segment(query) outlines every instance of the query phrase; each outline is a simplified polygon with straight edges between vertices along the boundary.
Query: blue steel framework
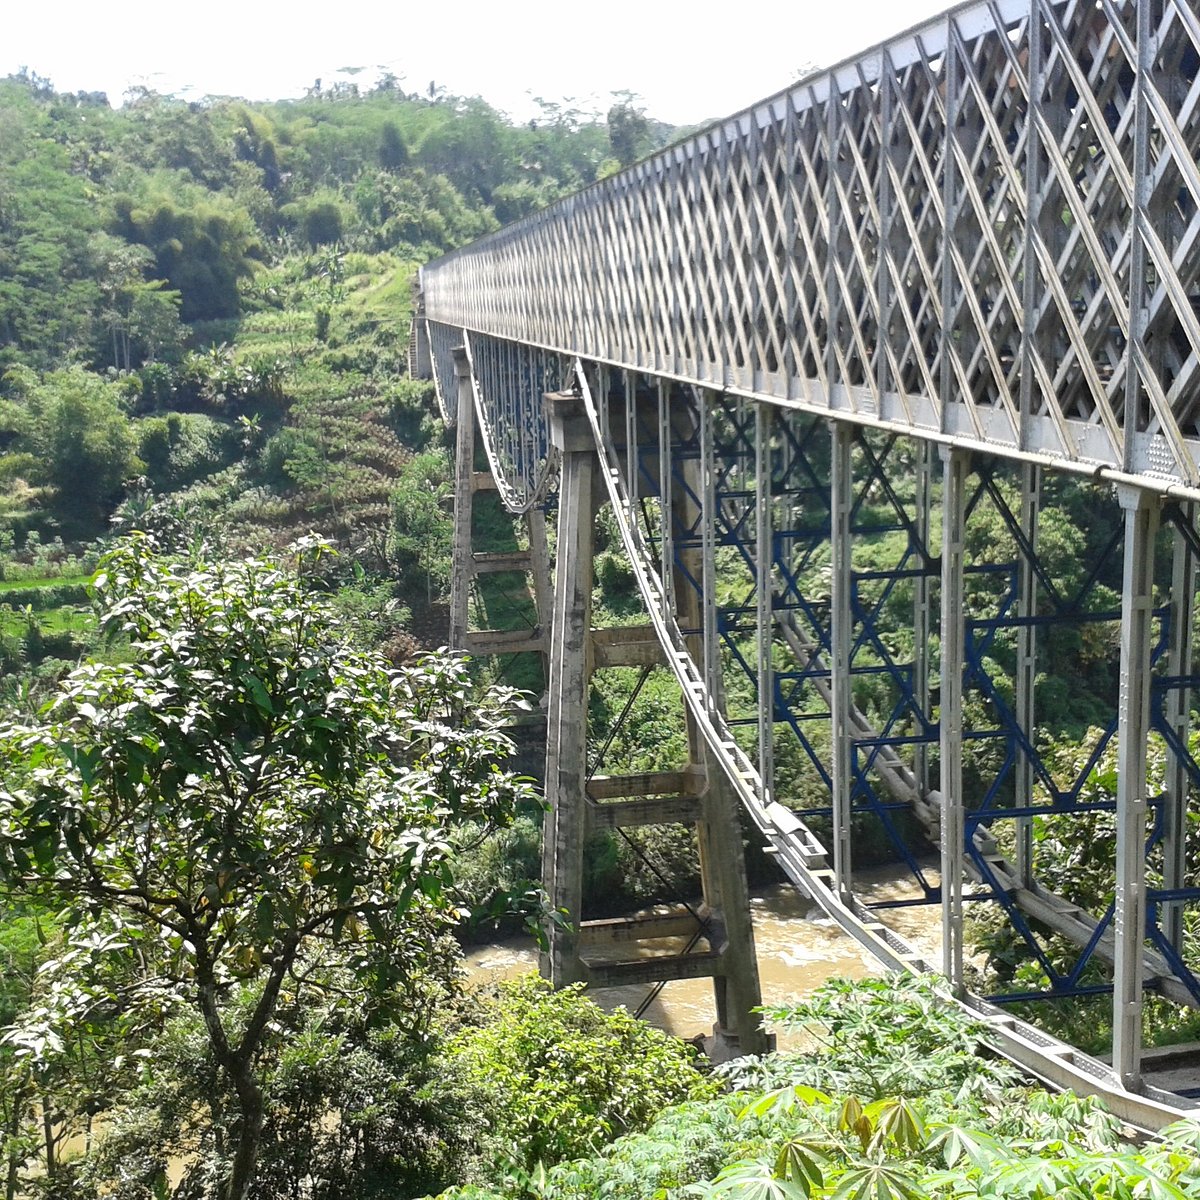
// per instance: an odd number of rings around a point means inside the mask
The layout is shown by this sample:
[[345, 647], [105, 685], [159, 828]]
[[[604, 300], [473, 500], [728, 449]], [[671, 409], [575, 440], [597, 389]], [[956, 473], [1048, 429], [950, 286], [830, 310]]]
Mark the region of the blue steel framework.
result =
[[[660, 580], [671, 577], [662, 564], [673, 561], [700, 601], [701, 626], [679, 631], [705, 640], [706, 702], [721, 708], [737, 674], [748, 680], [753, 702], [723, 716], [729, 728], [751, 731], [762, 780], [770, 778], [785, 735], [793, 736], [820, 787], [833, 791], [838, 764], [830, 745], [834, 640], [829, 572], [834, 522], [833, 450], [827, 420], [642, 376], [589, 367], [606, 402], [598, 417], [605, 424], [610, 408], [621, 416], [614, 461], [626, 487], [625, 515]], [[1037, 529], [1021, 522], [1013, 466], [977, 455], [964, 512], [967, 528], [988, 514], [1010, 538], [1014, 557], [1002, 563], [973, 563], [963, 570], [972, 607], [964, 620], [963, 687], [979, 698], [980, 725], [964, 724], [963, 740], [999, 746], [998, 764], [967, 803], [962, 847], [975, 881], [970, 898], [999, 904], [1050, 980], [1046, 992], [1015, 992], [993, 1000], [1091, 994], [1112, 989], [1085, 970], [1110, 938], [1114, 906], [1072, 931], [1080, 954], [1065, 970], [1051, 954], [1044, 918], [1045, 894], [1030, 913], [1015, 892], [1009, 863], [997, 874], [993, 828], [997, 822], [1111, 811], [1115, 801], [1081, 799], [1084, 784], [1117, 729], [1116, 711], [1072, 778], [1059, 779], [1016, 714], [1009, 673], [1000, 665], [1021, 631], [1111, 627], [1121, 613], [1088, 602], [1123, 539], [1120, 518], [1071, 595], [1063, 595], [1037, 550]], [[900, 492], [920, 494], [920, 446], [897, 434], [853, 431], [847, 528], [853, 545], [871, 548], [888, 535], [898, 535], [891, 564], [850, 572], [849, 679], [884, 681], [886, 699], [872, 726], [858, 714], [855, 735], [844, 744], [851, 819], [874, 818], [919, 882], [924, 903], [943, 902], [942, 890], [924, 865], [921, 822], [904, 819], [915, 810], [924, 815], [924, 832], [937, 834], [939, 795], [917, 783], [920, 752], [936, 757], [939, 740], [936, 649], [919, 663], [891, 651], [903, 626], [896, 612], [911, 612], [914, 650], [923, 615], [904, 592], [926, 585], [926, 605], [934, 605], [942, 568], [927, 512], [918, 514]], [[1153, 725], [1192, 785], [1200, 784], [1200, 767], [1188, 749], [1187, 718], [1167, 716], [1171, 696], [1187, 696], [1198, 681], [1190, 658], [1179, 672], [1166, 674], [1170, 606], [1155, 607]], [[1200, 1001], [1200, 986], [1164, 916], [1200, 899], [1200, 890], [1179, 880], [1171, 887], [1147, 887], [1147, 941], [1162, 957], [1153, 974], [1159, 987], [1170, 974], [1176, 999]], [[1187, 506], [1171, 503], [1164, 519], [1189, 558], [1195, 559], [1200, 539]], [[526, 374], [508, 400], [536, 413], [542, 380], [559, 378], [557, 364]], [[833, 817], [833, 802], [791, 806], [787, 795], [764, 791], [765, 803], [781, 802], [801, 819]], [[1146, 856], [1160, 853], [1168, 807], [1166, 794], [1152, 798], [1155, 822], [1145, 845]], [[1017, 804], [1012, 779], [1021, 760], [1045, 799]], [[1017, 612], [1023, 569], [1035, 580], [1036, 612]], [[772, 509], [765, 574], [759, 554], [763, 497]], [[722, 564], [719, 596], [716, 557], [725, 550], [742, 566], [740, 591], [727, 594], [737, 565]], [[766, 652], [760, 639], [760, 590], [764, 586], [772, 634]], [[673, 491], [686, 496], [694, 519], [684, 527], [670, 498]], [[452, 330], [475, 348], [494, 340]], [[433, 346], [457, 340], [440, 329], [430, 339]], [[1094, 504], [1114, 506], [1098, 486]], [[823, 869], [819, 846], [809, 865]], [[764, 448], [763, 412], [770, 422]]]
[[[575, 361], [576, 387], [588, 406], [604, 481], [651, 620], [711, 753], [794, 880], [888, 963], [911, 966], [914, 957], [872, 920], [852, 893], [855, 810], [892, 822], [902, 802], [940, 839], [945, 975], [962, 994], [964, 876], [1002, 906], [1045, 964], [1041, 926], [1083, 947], [1079, 963], [1048, 974], [1055, 993], [1084, 989], [1087, 959], [1113, 963], [1114, 1081], [1102, 1085], [1142, 1118], [1140, 1028], [1143, 986], [1195, 1003], [1195, 965], [1181, 958], [1183, 915], [1200, 895], [1188, 875], [1188, 805], [1200, 776], [1189, 747], [1200, 448], [1200, 321], [1193, 298], [1200, 293], [1200, 19], [1186, 0], [979, 0], [792, 88], [597, 186], [423, 269], [423, 335], [444, 398], [449, 349], [463, 343], [473, 363], [524, 360], [533, 366], [475, 394], [492, 468], [514, 508], [544, 500], [551, 473], [533, 380]], [[1082, 800], [1080, 779], [1055, 780], [1035, 742], [1039, 642], [1058, 630], [1118, 627], [1111, 727], [1118, 755], [1113, 909], [1090, 917], [1036, 884], [1033, 818], [1051, 813], [1088, 819], [1105, 805]], [[1046, 477], [1067, 470], [1116, 490], [1122, 569], [1118, 609], [1054, 591], [1039, 548]], [[831, 856], [776, 793], [774, 752], [779, 724], [794, 730], [830, 791]], [[1105, 1073], [997, 1020], [998, 1038], [1056, 1080]], [[701, 551], [690, 581], [702, 616], [689, 652], [675, 618], [669, 563], [681, 545]], [[754, 756], [742, 749], [726, 711], [725, 668], [748, 677], [757, 701]], [[689, 487], [698, 517], [687, 529], [655, 524], [647, 454], [668, 486]], [[1007, 530], [1016, 548], [1009, 563], [972, 564], [970, 529], [987, 514]], [[606, 398], [613, 375], [642, 384], [659, 424], [652, 437], [640, 403], [624, 404], [624, 439], [613, 437]], [[893, 649], [885, 616], [912, 589], [912, 661]], [[907, 543], [894, 561], [854, 572], [854, 552], [887, 532]], [[718, 556], [739, 556], [752, 585], [733, 601], [718, 594]], [[1146, 742], [1155, 731], [1170, 750], [1161, 793], [1149, 795]], [[971, 743], [1000, 752], [997, 769], [968, 795]], [[892, 700], [867, 720], [854, 701], [871, 675]], [[1154, 572], [1159, 523], [1171, 531], [1171, 571]], [[898, 496], [897, 452], [914, 464], [913, 501]], [[828, 596], [811, 594], [812, 568], [828, 544]], [[998, 820], [1014, 825], [1011, 862], [988, 832]], [[940, 553], [935, 555], [931, 481], [940, 473]], [[1015, 656], [1011, 687], [995, 663]], [[642, 431], [646, 454], [623, 451]]]
[[[965, 513], [968, 526], [989, 508], [1011, 541], [1015, 557], [1007, 562], [975, 562], [966, 569], [971, 610], [966, 620], [964, 688], [981, 702], [972, 708], [980, 723], [963, 725], [964, 741], [998, 747], [997, 764], [968, 803], [964, 843], [978, 879], [971, 899], [998, 903], [1047, 978], [1047, 987], [991, 996], [999, 1002], [1111, 992], [1111, 984], [1084, 980], [1113, 919], [1114, 905], [1098, 916], [1073, 963], [1063, 970], [1047, 945], [1047, 934], [1025, 913], [992, 863], [996, 822], [1113, 811], [1115, 800], [1083, 800], [1084, 789], [1116, 733], [1115, 674], [1108, 682], [1112, 711], [1073, 776], [1061, 780], [1039, 750], [1034, 730], [1023, 727], [1009, 694], [1013, 670], [1004, 671], [998, 644], [1023, 629], [1074, 630], [1119, 622], [1120, 610], [1092, 603], [1105, 565], [1120, 551], [1122, 527], [1118, 519], [1072, 594], [1065, 595], [1036, 550], [1036, 532], [1024, 527], [1002, 480], [1002, 462], [978, 461]], [[856, 437], [857, 464], [848, 529], [855, 543], [901, 533], [900, 557], [892, 566], [851, 572], [850, 677], [887, 681], [889, 696], [869, 733], [850, 742], [851, 814], [877, 820], [893, 852], [908, 865], [923, 894], [912, 903], [939, 903], [942, 891], [924, 866], [926, 830], [900, 816], [912, 814], [913, 801], [890, 796], [873, 772], [879, 759], [938, 745], [939, 726], [916, 662], [900, 662], [889, 648], [903, 628], [884, 608], [906, 582], [937, 580], [941, 567], [896, 489], [907, 467], [888, 472], [889, 458], [900, 456], [898, 435], [863, 435]], [[806, 595], [815, 563], [826, 563], [832, 535], [830, 454], [824, 421], [795, 416], [777, 426], [779, 444], [771, 455], [770, 496], [789, 498], [792, 518], [772, 531], [770, 561], [778, 585], [769, 598], [771, 611], [799, 615], [815, 653], [806, 662], [775, 666], [770, 675], [770, 723], [790, 730], [822, 788], [832, 792], [828, 695], [813, 697], [813, 681], [831, 681], [832, 630], [830, 597]], [[726, 652], [724, 663], [759, 688], [760, 654], [745, 644], [757, 635], [756, 420], [754, 406], [717, 394], [713, 414], [713, 548], [732, 547], [746, 568], [748, 590], [731, 603], [714, 599], [715, 630]], [[1147, 939], [1161, 952], [1184, 990], [1175, 995], [1200, 1005], [1200, 981], [1178, 953], [1178, 933], [1168, 937], [1157, 918], [1162, 905], [1200, 900], [1200, 888], [1148, 888]], [[1158, 673], [1154, 678], [1155, 731], [1198, 783], [1200, 768], [1163, 708], [1168, 694], [1195, 686], [1195, 678]], [[701, 457], [700, 420], [692, 418], [670, 443], [671, 485], [688, 493], [698, 515], [708, 511], [688, 480], [685, 464]], [[646, 405], [636, 405], [639, 453], [634, 458], [645, 493], [658, 496], [659, 430]], [[700, 515], [690, 528], [655, 529], [639, 505], [646, 539], [661, 564], [665, 545], [677, 556], [706, 546]], [[1154, 826], [1145, 846], [1147, 858], [1160, 851], [1166, 817], [1166, 796], [1153, 797]], [[1013, 780], [1020, 760], [1045, 799], [1017, 803]], [[1017, 612], [1022, 566], [1037, 580], [1037, 613]], [[1152, 664], [1166, 664], [1169, 608], [1160, 605]], [[1195, 528], [1176, 507], [1171, 519], [1192, 554], [1200, 544]], [[829, 800], [816, 806], [788, 803], [802, 817], [832, 818]], [[704, 602], [707, 580], [694, 571], [682, 573]], [[726, 717], [731, 727], [759, 725], [755, 715]], [[868, 498], [874, 490], [884, 501], [868, 514]], [[1097, 494], [1094, 504], [1116, 508], [1111, 500]], [[615, 393], [622, 410], [630, 406], [621, 391]]]

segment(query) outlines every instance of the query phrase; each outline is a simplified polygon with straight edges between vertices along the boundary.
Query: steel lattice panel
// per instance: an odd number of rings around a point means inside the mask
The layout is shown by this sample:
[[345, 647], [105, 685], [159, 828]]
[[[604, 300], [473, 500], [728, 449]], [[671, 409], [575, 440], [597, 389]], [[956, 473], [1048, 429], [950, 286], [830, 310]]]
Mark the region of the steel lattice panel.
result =
[[1070, 0], [996, 0], [961, 7], [423, 269], [422, 286], [429, 320], [604, 362], [1050, 462], [1095, 464], [1157, 482], [1200, 483], [1200, 317], [1200, 169], [1200, 20], [1186, 0], [1084, 3]]

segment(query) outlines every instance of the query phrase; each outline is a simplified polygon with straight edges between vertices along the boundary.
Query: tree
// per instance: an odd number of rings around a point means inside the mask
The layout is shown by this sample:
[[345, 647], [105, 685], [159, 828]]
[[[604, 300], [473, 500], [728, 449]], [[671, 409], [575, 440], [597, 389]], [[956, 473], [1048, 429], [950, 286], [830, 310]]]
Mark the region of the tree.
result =
[[219, 1190], [223, 1200], [243, 1200], [252, 1181], [266, 1113], [257, 1067], [285, 989], [300, 1004], [311, 983], [305, 964], [321, 943], [337, 942], [353, 964], [360, 994], [388, 992], [419, 975], [439, 935], [455, 917], [445, 827], [459, 818], [507, 823], [526, 787], [500, 765], [512, 747], [500, 727], [509, 692], [470, 697], [460, 661], [434, 655], [400, 672], [342, 643], [328, 608], [305, 584], [305, 572], [327, 547], [313, 538], [299, 546], [296, 571], [269, 560], [214, 562], [201, 555], [173, 562], [142, 534], [108, 555], [94, 583], [104, 631], [132, 642], [128, 662], [86, 664], [69, 675], [39, 724], [0, 726], [0, 882], [34, 900], [66, 906], [75, 940], [132, 945], [201, 1017], [213, 1059], [228, 1090], [229, 1157]]
[[53, 372], [39, 379], [29, 368], [16, 367], [4, 377], [23, 406], [21, 448], [34, 452], [39, 460], [39, 481], [56, 488], [58, 509], [64, 516], [91, 526], [102, 520], [120, 495], [122, 485], [138, 465], [134, 452], [134, 433], [124, 407], [123, 384], [108, 381], [80, 367]]
[[[0, 1028], [6, 1027], [27, 1005], [32, 994], [34, 973], [42, 932], [38, 918], [45, 915], [16, 908], [0, 914]], [[12, 1048], [0, 1042], [0, 1168], [4, 1178], [3, 1193], [5, 1200], [13, 1200], [16, 1194], [19, 1167], [26, 1149], [21, 1136], [23, 1122], [32, 1089], [27, 1064], [19, 1063]]]
[[[173, 358], [182, 344], [182, 331], [178, 315], [180, 293], [167, 289], [161, 280], [146, 281], [144, 273], [154, 262], [153, 256], [145, 246], [130, 244], [107, 233], [100, 232], [92, 236], [91, 247], [103, 300], [101, 315], [111, 339], [111, 360], [114, 367], [127, 371], [145, 361], [154, 361], [161, 356]], [[134, 362], [133, 347], [135, 343], [142, 351]]]
[[235, 317], [239, 313], [238, 280], [252, 273], [254, 263], [264, 253], [253, 220], [243, 204], [224, 193], [205, 191], [170, 173], [163, 172], [142, 183], [140, 195], [120, 194], [113, 199], [113, 224], [116, 233], [127, 241], [148, 247], [154, 257], [154, 273], [180, 295], [180, 318], [185, 321]]
[[409, 159], [408, 149], [395, 123], [389, 120], [382, 126], [379, 154], [379, 163], [384, 170], [394, 172], [400, 171], [408, 165]]
[[462, 1030], [450, 1044], [448, 1059], [488, 1087], [491, 1129], [479, 1131], [482, 1138], [492, 1134], [525, 1169], [581, 1156], [622, 1134], [645, 1126], [667, 1105], [716, 1093], [718, 1085], [697, 1070], [695, 1049], [641, 1021], [622, 1008], [607, 1014], [583, 994], [581, 984], [554, 993], [548, 982], [532, 974], [502, 983], [495, 996], [485, 1003], [483, 1024]]
[[89, 236], [99, 222], [89, 183], [74, 170], [69, 149], [60, 143], [40, 100], [41, 88], [26, 81], [0, 81], [0, 363], [28, 362], [45, 369], [63, 356], [83, 349], [91, 341], [93, 312], [99, 302], [99, 291], [92, 276]]
[[644, 109], [636, 103], [638, 96], [628, 91], [613, 92], [614, 103], [607, 112], [607, 131], [612, 152], [623, 168], [630, 165], [649, 151], [654, 145], [653, 131]]

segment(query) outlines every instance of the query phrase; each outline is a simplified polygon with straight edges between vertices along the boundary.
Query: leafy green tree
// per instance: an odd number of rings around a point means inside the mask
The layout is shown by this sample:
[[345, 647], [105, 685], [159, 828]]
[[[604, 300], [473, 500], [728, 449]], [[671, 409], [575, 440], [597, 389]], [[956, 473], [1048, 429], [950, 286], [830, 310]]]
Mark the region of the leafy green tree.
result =
[[[365, 1006], [353, 971], [341, 960], [340, 947], [326, 947], [319, 959], [306, 963], [308, 977], [320, 979], [322, 994], [314, 1005], [315, 986], [302, 996], [286, 993], [273, 1021], [274, 1031], [258, 1068], [268, 1108], [252, 1194], [265, 1200], [306, 1197], [312, 1200], [381, 1200], [426, 1194], [460, 1178], [479, 1151], [477, 1133], [487, 1100], [484, 1088], [461, 1077], [434, 1052], [438, 1039], [420, 1026], [434, 1009], [447, 1007], [447, 993], [433, 971], [422, 990], [407, 986], [394, 1019], [384, 1020], [369, 1001]], [[102, 1195], [118, 1188], [124, 1200], [132, 1200], [134, 1181], [139, 1195], [150, 1196], [171, 1162], [189, 1164], [175, 1192], [180, 1196], [200, 1189], [224, 1120], [223, 1087], [199, 1014], [182, 1011], [146, 1047], [142, 1078], [105, 1113], [105, 1134], [80, 1170], [87, 1187]], [[448, 977], [458, 969], [459, 955], [448, 937], [442, 964]]]
[[232, 132], [237, 110], [228, 104], [198, 105], [172, 95], [163, 95], [145, 87], [136, 87], [127, 92], [123, 111], [126, 119], [122, 124], [122, 152], [129, 160], [151, 171], [165, 168], [214, 193], [231, 187], [235, 180], [235, 150]]
[[100, 315], [109, 333], [112, 365], [125, 371], [146, 361], [176, 357], [182, 344], [182, 333], [178, 312], [181, 299], [179, 293], [166, 288], [162, 280], [145, 280], [144, 273], [154, 263], [154, 257], [145, 246], [132, 245], [107, 233], [98, 233], [92, 238], [91, 249], [97, 263], [97, 273], [103, 299]]
[[430, 254], [452, 249], [495, 229], [499, 224], [488, 211], [469, 205], [450, 180], [443, 175], [433, 175], [419, 168], [399, 176], [385, 171], [361, 178], [355, 187], [354, 198], [363, 228], [369, 231], [374, 248], [410, 248]]
[[55, 488], [57, 510], [73, 521], [93, 526], [104, 519], [119, 497], [123, 483], [134, 473], [138, 463], [134, 452], [135, 436], [124, 406], [124, 385], [110, 382], [80, 366], [47, 374], [39, 379], [29, 368], [15, 368], [5, 377], [24, 410], [22, 446], [37, 455], [39, 481]]
[[73, 169], [70, 149], [56, 141], [57, 132], [43, 105], [24, 83], [0, 81], [0, 365], [23, 361], [41, 368], [51, 367], [60, 356], [86, 348], [91, 342], [93, 316], [100, 292], [93, 278], [88, 239], [100, 222], [87, 180]]
[[271, 194], [279, 189], [282, 179], [276, 142], [277, 133], [271, 121], [261, 113], [243, 107], [236, 110], [235, 119], [237, 126], [234, 136], [234, 145], [239, 158], [254, 163], [262, 171], [263, 187]]
[[280, 214], [290, 222], [311, 249], [333, 245], [343, 240], [346, 229], [345, 213], [336, 193], [327, 190], [315, 196], [311, 196], [284, 207]]
[[613, 92], [614, 102], [607, 114], [607, 131], [612, 152], [622, 167], [628, 166], [650, 151], [654, 144], [653, 132], [644, 108], [636, 103], [638, 97], [630, 91]]
[[306, 588], [302, 573], [324, 547], [315, 540], [299, 546], [299, 572], [264, 559], [235, 563], [165, 558], [148, 536], [136, 536], [108, 557], [95, 581], [105, 632], [131, 642], [128, 662], [88, 664], [69, 674], [39, 723], [0, 727], [3, 779], [0, 790], [0, 881], [19, 894], [67, 908], [74, 943], [116, 934], [121, 944], [143, 946], [143, 957], [201, 1017], [221, 1082], [230, 1094], [225, 1120], [229, 1159], [221, 1167], [221, 1200], [240, 1200], [249, 1193], [268, 1111], [258, 1068], [283, 994], [306, 995], [305, 961], [322, 942], [339, 942], [353, 968], [360, 997], [384, 992], [413, 979], [437, 952], [437, 934], [455, 918], [445, 826], [461, 818], [507, 823], [525, 788], [500, 765], [512, 747], [500, 728], [509, 694], [497, 691], [469, 701], [464, 667], [458, 660], [429, 658], [401, 672], [344, 645], [325, 605]]
[[389, 120], [382, 128], [379, 156], [379, 163], [384, 170], [396, 172], [407, 166], [409, 159], [408, 149], [396, 124]]
[[448, 586], [453, 536], [453, 522], [444, 500], [450, 493], [450, 466], [444, 451], [432, 450], [414, 456], [405, 463], [398, 474], [392, 494], [392, 525], [388, 548], [389, 558], [406, 588], [412, 592], [426, 586], [439, 594]]
[[[0, 914], [0, 1030], [9, 1025], [29, 1004], [32, 998], [35, 972], [46, 927], [53, 923], [35, 908], [9, 905]], [[14, 1200], [21, 1164], [30, 1146], [23, 1134], [33, 1096], [33, 1083], [28, 1063], [22, 1062], [12, 1046], [0, 1039], [0, 1169], [3, 1173], [5, 1199]]]
[[122, 193], [113, 200], [114, 231], [128, 242], [146, 245], [154, 256], [154, 273], [181, 295], [180, 317], [185, 321], [234, 317], [239, 311], [238, 281], [252, 273], [253, 265], [263, 254], [258, 232], [247, 209], [225, 193], [208, 192], [168, 172], [160, 172], [147, 182], [139, 193]]

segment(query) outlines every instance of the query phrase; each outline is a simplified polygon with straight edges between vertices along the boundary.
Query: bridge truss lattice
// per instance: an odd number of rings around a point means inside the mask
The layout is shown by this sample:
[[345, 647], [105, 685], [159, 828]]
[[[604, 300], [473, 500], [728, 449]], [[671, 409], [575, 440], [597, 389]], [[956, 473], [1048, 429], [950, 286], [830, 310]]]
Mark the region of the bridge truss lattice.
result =
[[[1200, 986], [1181, 933], [1200, 902], [1187, 830], [1200, 773], [1190, 742], [1200, 430], [1200, 17], [1185, 0], [993, 0], [964, 5], [422, 270], [420, 334], [446, 416], [458, 404], [453, 349], [464, 346], [488, 461], [513, 512], [543, 504], [555, 472], [540, 395], [569, 388], [585, 406], [605, 487], [653, 627], [711, 754], [794, 881], [888, 964], [911, 968], [918, 958], [854, 897], [852, 868], [867, 817], [911, 866], [922, 897], [944, 907], [942, 970], [958, 993], [965, 991], [964, 905], [988, 900], [1040, 965], [1040, 987], [1017, 982], [1007, 998], [1113, 991], [1114, 1074], [981, 1005], [1016, 1055], [1049, 1077], [1104, 1089], [1149, 1124], [1162, 1101], [1142, 1085], [1141, 1012], [1147, 986], [1194, 1005]], [[1115, 842], [1111, 906], [1091, 914], [1039, 880], [1035, 830], [1065, 819]], [[1111, 699], [1077, 761], [1051, 760], [1037, 736], [1038, 708], [1065, 701], [1044, 678], [1072, 643], [1092, 646], [1098, 693]], [[972, 534], [987, 525], [1011, 551], [1001, 562], [982, 561]], [[941, 844], [937, 879], [924, 869], [913, 847], [920, 831]], [[1082, 476], [1086, 507], [1070, 511], [1058, 494], [1064, 472]], [[1093, 786], [1104, 756], [1117, 760], [1112, 790]], [[1151, 781], [1146, 748], [1162, 745], [1162, 772]], [[680, 628], [681, 587], [699, 623]], [[1079, 949], [1067, 966], [1053, 948], [1065, 941]], [[1063, 586], [1063, 554], [1081, 559]], [[1062, 522], [1091, 527], [1073, 541]]]

